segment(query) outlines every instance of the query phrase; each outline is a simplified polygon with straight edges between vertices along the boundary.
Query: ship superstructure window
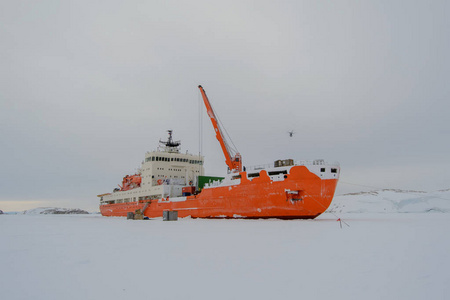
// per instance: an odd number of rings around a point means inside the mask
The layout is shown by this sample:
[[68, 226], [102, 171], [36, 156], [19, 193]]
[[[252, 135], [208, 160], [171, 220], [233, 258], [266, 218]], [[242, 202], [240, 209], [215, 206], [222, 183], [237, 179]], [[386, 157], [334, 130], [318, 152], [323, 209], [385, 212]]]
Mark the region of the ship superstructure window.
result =
[[268, 172], [269, 177], [270, 176], [282, 174], [287, 174], [287, 170], [284, 170], [280, 171], [276, 171]]
[[180, 158], [175, 158], [175, 161], [180, 162], [188, 162], [189, 160], [188, 159]]
[[192, 164], [204, 165], [202, 160], [191, 160], [187, 158], [180, 158], [166, 157], [154, 156], [150, 156], [152, 157], [147, 157], [145, 160], [146, 162], [153, 161], [175, 162], [182, 162]]
[[321, 168], [320, 172], [321, 170], [321, 172], [325, 172], [325, 168]]
[[331, 173], [337, 173], [337, 169], [336, 168], [332, 168], [331, 171]]
[[197, 160], [190, 160], [189, 163], [194, 164], [200, 164], [201, 166], [202, 162], [203, 161]]
[[258, 176], [261, 174], [257, 173], [250, 173], [249, 175], [248, 173], [248, 178], [260, 177]]

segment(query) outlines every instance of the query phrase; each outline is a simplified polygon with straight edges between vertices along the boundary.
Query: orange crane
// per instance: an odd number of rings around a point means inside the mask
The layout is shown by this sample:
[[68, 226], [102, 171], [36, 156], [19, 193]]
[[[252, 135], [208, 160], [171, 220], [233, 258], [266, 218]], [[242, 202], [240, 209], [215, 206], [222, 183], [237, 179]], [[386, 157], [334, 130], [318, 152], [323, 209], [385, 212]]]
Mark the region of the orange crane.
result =
[[213, 109], [203, 88], [200, 84], [198, 87], [201, 93], [206, 107], [207, 113], [211, 120], [213, 126], [216, 133], [216, 137], [220, 144], [225, 157], [225, 161], [228, 167], [232, 173], [242, 172], [242, 156], [238, 153], [233, 154], [231, 147], [226, 143], [224, 136], [218, 122]]

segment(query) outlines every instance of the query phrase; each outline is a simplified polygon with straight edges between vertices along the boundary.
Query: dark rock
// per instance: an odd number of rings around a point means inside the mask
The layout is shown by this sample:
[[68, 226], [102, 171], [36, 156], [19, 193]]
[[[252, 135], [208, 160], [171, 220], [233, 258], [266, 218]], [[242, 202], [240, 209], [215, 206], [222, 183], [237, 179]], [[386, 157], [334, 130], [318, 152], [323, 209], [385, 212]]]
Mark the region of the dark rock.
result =
[[90, 214], [87, 211], [79, 209], [60, 208], [50, 207], [41, 207], [39, 208], [33, 209], [25, 211], [24, 210], [24, 214], [34, 214], [32, 215], [41, 214]]

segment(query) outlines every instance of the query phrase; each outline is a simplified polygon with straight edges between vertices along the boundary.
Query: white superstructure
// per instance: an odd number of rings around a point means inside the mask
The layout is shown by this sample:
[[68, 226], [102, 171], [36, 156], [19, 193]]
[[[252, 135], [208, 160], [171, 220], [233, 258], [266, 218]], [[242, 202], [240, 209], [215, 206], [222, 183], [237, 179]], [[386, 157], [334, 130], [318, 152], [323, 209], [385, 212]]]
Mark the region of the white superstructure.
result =
[[190, 154], [186, 152], [185, 154], [180, 153], [179, 147], [181, 143], [172, 141], [172, 131], [169, 131], [169, 138], [167, 142], [159, 141], [166, 146], [153, 152], [147, 152], [140, 168], [136, 176], [141, 178], [140, 186], [126, 190], [116, 189], [111, 193], [99, 195], [101, 204], [127, 203], [142, 200], [159, 199], [169, 197], [178, 197], [182, 196], [182, 188], [188, 186], [196, 186], [198, 176], [204, 176], [204, 170], [203, 164], [204, 160], [204, 156]]

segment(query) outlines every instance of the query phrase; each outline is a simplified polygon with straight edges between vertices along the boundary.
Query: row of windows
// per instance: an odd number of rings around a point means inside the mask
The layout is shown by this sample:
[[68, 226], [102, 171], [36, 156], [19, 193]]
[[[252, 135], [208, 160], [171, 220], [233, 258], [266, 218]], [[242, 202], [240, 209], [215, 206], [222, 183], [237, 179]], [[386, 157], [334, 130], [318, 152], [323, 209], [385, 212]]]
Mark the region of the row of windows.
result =
[[199, 160], [189, 160], [189, 163], [192, 164], [198, 164], [202, 165], [203, 163], [203, 161]]
[[[161, 178], [168, 178], [166, 177], [171, 178], [178, 178], [178, 176], [174, 176], [170, 175], [169, 176], [163, 175], [156, 175], [156, 177]], [[180, 178], [185, 178], [185, 176], [180, 176]], [[152, 178], [155, 178], [155, 176], [152, 176]]]
[[[106, 201], [110, 204], [117, 203], [127, 203], [136, 201], [138, 199], [135, 197], [131, 198], [129, 198]], [[162, 195], [152, 195], [150, 196], [138, 197], [139, 200], [150, 200], [157, 199], [161, 198]]]
[[[286, 175], [287, 174], [287, 170], [283, 170], [279, 171], [272, 171], [268, 172], [269, 177], [270, 176], [273, 176], [282, 174]], [[247, 176], [249, 178], [251, 178], [260, 177], [260, 173], [248, 173]], [[241, 177], [240, 173], [239, 175], [232, 176], [232, 179], [240, 179]]]
[[[337, 173], [337, 169], [335, 168], [331, 168], [331, 173]], [[322, 169], [319, 171], [324, 172], [326, 171], [325, 168], [320, 168]]]
[[203, 163], [203, 161], [199, 160], [191, 160], [184, 158], [175, 158], [152, 156], [153, 157], [148, 157], [146, 158], [146, 162], [153, 161], [162, 161], [167, 162], [171, 161], [180, 162], [186, 162], [192, 164], [198, 164], [202, 165]]
[[120, 199], [108, 201], [110, 204], [115, 203], [124, 203], [136, 201], [136, 197], [132, 198], [130, 198]]
[[[174, 168], [169, 168], [168, 171], [182, 171], [182, 169]], [[158, 170], [166, 170], [163, 168], [158, 168], [160, 167], [156, 168]], [[149, 169], [150, 168], [146, 169], [149, 170]]]

